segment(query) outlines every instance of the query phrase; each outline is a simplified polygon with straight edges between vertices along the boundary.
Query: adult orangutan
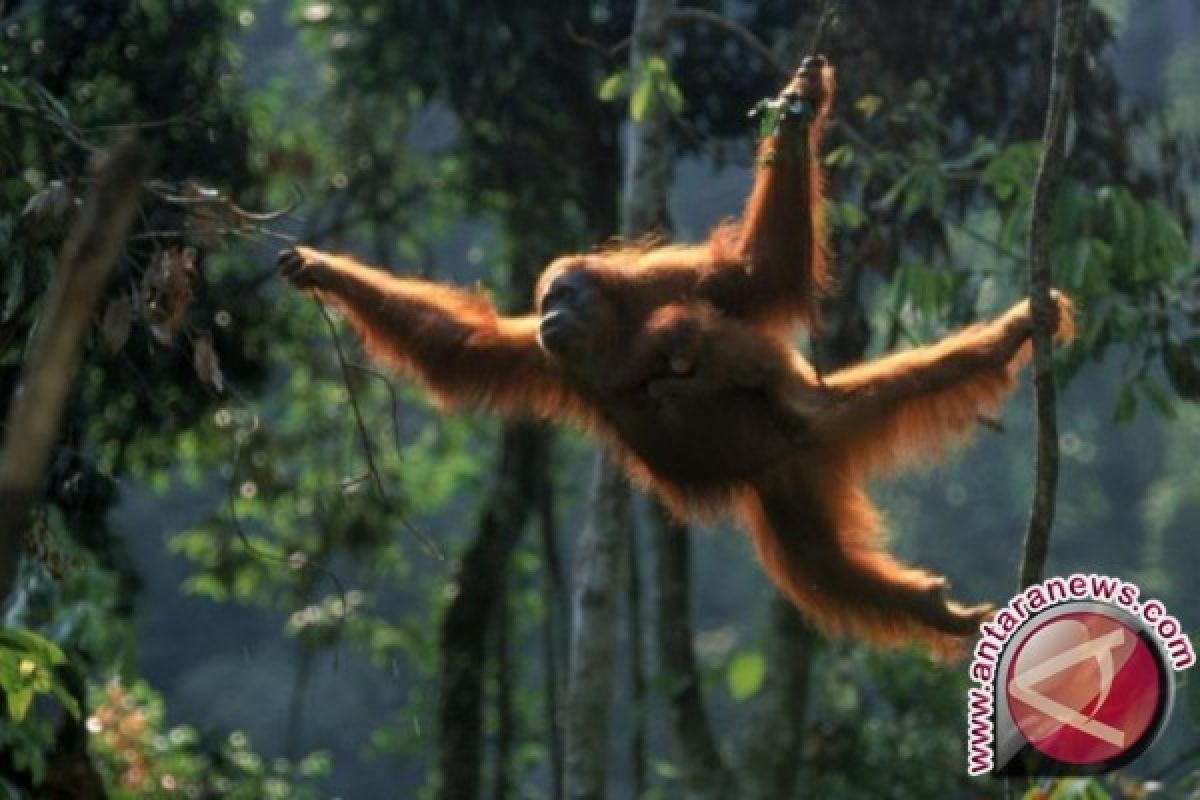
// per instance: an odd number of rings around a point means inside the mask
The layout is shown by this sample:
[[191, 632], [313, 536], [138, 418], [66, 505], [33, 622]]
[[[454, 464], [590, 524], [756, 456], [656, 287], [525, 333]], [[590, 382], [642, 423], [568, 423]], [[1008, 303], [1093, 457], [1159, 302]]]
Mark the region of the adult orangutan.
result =
[[[832, 71], [821, 59], [809, 59], [778, 98], [778, 126], [764, 141], [756, 177], [742, 220], [717, 227], [704, 245], [624, 248], [560, 258], [548, 266], [538, 283], [533, 314], [501, 317], [485, 297], [420, 279], [394, 277], [346, 258], [298, 246], [279, 255], [281, 272], [292, 284], [338, 304], [373, 354], [424, 384], [443, 401], [573, 424], [611, 444], [633, 479], [657, 492], [679, 516], [690, 517], [732, 511], [743, 521], [768, 575], [796, 605], [827, 631], [855, 633], [879, 645], [919, 640], [938, 652], [952, 651], [957, 640], [975, 632], [988, 607], [966, 607], [946, 599], [944, 579], [898, 563], [878, 545], [882, 523], [863, 486], [870, 472], [936, 453], [999, 404], [1028, 355], [1032, 320], [1025, 302], [994, 322], [962, 331], [935, 345], [896, 354], [819, 379], [809, 364], [787, 344], [791, 324], [814, 324], [816, 298], [827, 288], [817, 143], [832, 91]], [[1062, 299], [1058, 334], [1070, 336], [1070, 318]]]

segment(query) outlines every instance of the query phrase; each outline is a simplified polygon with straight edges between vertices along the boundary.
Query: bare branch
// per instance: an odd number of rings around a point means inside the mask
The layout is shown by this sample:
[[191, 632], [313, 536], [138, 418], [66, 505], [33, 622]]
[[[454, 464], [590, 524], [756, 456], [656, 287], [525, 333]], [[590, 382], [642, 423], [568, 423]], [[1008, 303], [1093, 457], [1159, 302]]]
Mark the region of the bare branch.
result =
[[715, 27], [731, 35], [766, 62], [769, 66], [781, 76], [790, 76], [792, 72], [785, 64], [778, 60], [773, 52], [760, 38], [747, 28], [735, 21], [716, 12], [695, 8], [677, 8], [667, 16], [667, 24], [698, 23]]
[[99, 147], [83, 137], [82, 132], [68, 120], [55, 113], [45, 106], [32, 106], [4, 101], [0, 101], [0, 109], [12, 113], [35, 117], [40, 121], [48, 123], [55, 128], [68, 140], [79, 148], [91, 153], [96, 153], [100, 151]]
[[612, 45], [605, 45], [576, 31], [571, 23], [567, 22], [564, 27], [568, 38], [577, 43], [598, 52], [607, 59], [612, 60], [630, 45], [631, 37], [627, 36]]
[[816, 26], [809, 44], [808, 51], [808, 55], [817, 55], [822, 42], [827, 31], [832, 25], [836, 17], [836, 3], [829, 0], [823, 0], [821, 12]]

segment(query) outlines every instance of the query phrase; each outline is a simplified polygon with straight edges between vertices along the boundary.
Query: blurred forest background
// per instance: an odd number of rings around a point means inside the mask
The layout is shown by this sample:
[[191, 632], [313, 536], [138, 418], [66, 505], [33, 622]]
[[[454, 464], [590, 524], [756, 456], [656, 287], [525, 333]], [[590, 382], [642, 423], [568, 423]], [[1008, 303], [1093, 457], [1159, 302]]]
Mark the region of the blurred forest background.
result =
[[[95, 318], [0, 633], [0, 797], [559, 798], [571, 638], [580, 634], [572, 574], [590, 555], [574, 546], [589, 523], [593, 446], [573, 434], [468, 415], [437, 416], [419, 390], [371, 370], [342, 326], [336, 341], [316, 305], [275, 279], [273, 253], [297, 240], [458, 285], [481, 281], [506, 309], [527, 307], [531, 280], [554, 255], [591, 248], [618, 232], [624, 133], [649, 114], [668, 119], [670, 198], [662, 229], [690, 241], [738, 210], [748, 184], [758, 126], [745, 113], [806, 55], [824, 7], [815, 1], [701, 2], [672, 10], [664, 52], [629, 68], [635, 1], [0, 0], [0, 403], [9, 406], [65, 232], [89, 186], [88, 158], [135, 129], [152, 156], [138, 215]], [[1104, 0], [1090, 9], [1051, 235], [1055, 282], [1078, 301], [1081, 338], [1060, 358], [1062, 485], [1048, 572], [1097, 571], [1139, 581], [1193, 632], [1199, 631], [1200, 273], [1200, 6], [1193, 0]], [[615, 685], [594, 722], [610, 797], [1001, 797], [999, 783], [964, 776], [965, 670], [910, 651], [881, 653], [815, 636], [772, 592], [739, 532], [719, 527], [677, 535], [636, 498], [619, 583], [603, 587], [616, 607]], [[824, 157], [840, 293], [829, 302], [826, 334], [802, 345], [827, 365], [932, 338], [1004, 307], [1025, 290], [1028, 215], [1047, 93], [1054, 3], [1037, 0], [840, 1], [820, 45], [839, 70], [839, 91]], [[946, 467], [877, 487], [901, 554], [949, 575], [960, 598], [1003, 602], [1013, 593], [1032, 483], [1033, 420], [1027, 384], [1001, 421]], [[1148, 754], [1114, 777], [1055, 785], [1054, 796], [1189, 797], [1200, 791], [1200, 689], [1186, 673], [1167, 733]]]

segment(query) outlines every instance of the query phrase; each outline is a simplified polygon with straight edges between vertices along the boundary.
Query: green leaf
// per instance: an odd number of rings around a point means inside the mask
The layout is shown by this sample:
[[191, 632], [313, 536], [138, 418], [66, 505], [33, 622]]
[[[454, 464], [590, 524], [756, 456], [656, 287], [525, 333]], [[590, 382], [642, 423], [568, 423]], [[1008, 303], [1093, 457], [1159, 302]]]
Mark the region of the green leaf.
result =
[[609, 102], [613, 101], [626, 91], [628, 83], [628, 73], [624, 70], [620, 70], [606, 77], [599, 85], [597, 91], [597, 95], [602, 101]]
[[856, 204], [845, 202], [839, 206], [841, 220], [846, 227], [851, 230], [855, 230], [861, 227], [865, 221], [865, 216]]
[[847, 167], [854, 161], [855, 153], [853, 146], [849, 144], [842, 144], [827, 152], [824, 158], [824, 162], [827, 167], [836, 168]]
[[632, 93], [630, 100], [630, 115], [633, 120], [640, 122], [645, 118], [650, 106], [653, 87], [649, 79], [644, 75]]
[[993, 192], [997, 200], [1003, 202], [1012, 198], [1015, 193], [1015, 186], [1012, 182], [1006, 181], [1001, 182], [997, 182], [993, 184]]
[[759, 692], [765, 679], [766, 670], [765, 659], [760, 651], [744, 651], [737, 652], [730, 661], [727, 670], [727, 683], [730, 694], [734, 699], [740, 702], [745, 701]]
[[63, 707], [73, 718], [78, 720], [81, 715], [81, 709], [76, 698], [60, 684], [56, 682], [51, 688], [51, 693]]
[[883, 206], [889, 208], [894, 206], [902, 194], [914, 178], [914, 172], [910, 170], [904, 173], [883, 196], [880, 201]]
[[32, 702], [34, 695], [33, 687], [26, 687], [24, 688], [16, 689], [7, 693], [7, 703], [8, 713], [11, 719], [15, 722], [21, 722], [24, 718]]
[[684, 97], [680, 88], [672, 81], [668, 79], [665, 83], [663, 87], [664, 94], [668, 109], [674, 114], [680, 114], [684, 107]]
[[5, 629], [0, 631], [0, 649], [8, 650], [18, 653], [26, 654], [33, 660], [44, 666], [49, 667], [65, 664], [67, 660], [65, 653], [54, 643], [34, 632], [23, 629]]
[[653, 79], [658, 79], [669, 76], [669, 65], [663, 56], [655, 55], [646, 59], [643, 65], [643, 72]]
[[883, 98], [877, 94], [871, 93], [866, 93], [858, 98], [854, 104], [856, 109], [867, 118], [874, 116], [883, 104]]
[[775, 134], [779, 127], [782, 113], [781, 107], [775, 106], [766, 106], [761, 114], [759, 134], [760, 138], [766, 138]]
[[184, 581], [182, 588], [185, 594], [207, 597], [219, 602], [225, 602], [229, 596], [229, 591], [221, 581], [214, 576], [202, 573], [191, 576]]

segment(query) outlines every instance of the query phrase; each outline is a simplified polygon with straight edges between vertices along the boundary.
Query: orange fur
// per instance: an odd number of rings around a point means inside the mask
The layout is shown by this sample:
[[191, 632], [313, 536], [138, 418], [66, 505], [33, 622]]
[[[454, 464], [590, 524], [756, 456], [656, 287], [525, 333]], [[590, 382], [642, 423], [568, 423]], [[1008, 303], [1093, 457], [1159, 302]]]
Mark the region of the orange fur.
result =
[[[725, 234], [735, 239], [735, 251], [748, 261], [750, 269], [762, 273], [764, 278], [752, 285], [761, 290], [799, 280], [802, 285], [787, 296], [792, 304], [779, 310], [785, 320], [798, 316], [814, 327], [818, 322], [817, 300], [831, 288], [823, 208], [824, 202], [823, 179], [817, 158], [806, 158], [796, 152], [800, 136], [807, 135], [807, 148], [812, 154], [819, 153], [824, 116], [828, 113], [834, 82], [832, 67], [824, 67], [817, 76], [799, 77], [786, 89], [804, 93], [809, 87], [804, 83], [816, 83], [819, 122], [801, 131], [785, 124], [779, 133], [764, 140], [758, 150], [758, 178], [747, 201], [741, 225], [726, 233], [719, 228], [712, 240], [720, 247]], [[809, 268], [799, 273], [793, 268], [798, 255]], [[753, 318], [747, 314], [735, 312], [738, 317]]]
[[[647, 242], [557, 259], [542, 273], [536, 292], [539, 313], [552, 284], [570, 288], [581, 277], [591, 316], [577, 312], [568, 300], [547, 315], [499, 316], [485, 296], [362, 267], [351, 259], [300, 247], [281, 255], [281, 270], [294, 284], [338, 303], [373, 354], [427, 386], [443, 402], [575, 423], [614, 446], [631, 477], [655, 491], [682, 517], [736, 511], [744, 522], [767, 574], [788, 597], [826, 631], [853, 633], [882, 646], [917, 640], [944, 654], [973, 631], [984, 611], [945, 600], [941, 578], [899, 563], [881, 548], [882, 520], [863, 488], [869, 473], [937, 455], [998, 405], [1028, 357], [1029, 310], [1022, 304], [995, 322], [970, 328], [943, 341], [835, 373], [822, 383], [808, 363], [785, 344], [784, 324], [816, 324], [816, 298], [829, 288], [818, 155], [819, 136], [833, 87], [831, 69], [801, 70], [791, 87], [820, 108], [808, 126], [809, 150], [795, 148], [795, 119], [762, 148], [776, 152], [770, 164], [760, 163], [742, 220], [717, 227], [705, 244], [660, 246]], [[549, 336], [576, 329], [565, 359], [543, 349], [538, 326], [564, 320]], [[1070, 336], [1069, 309], [1060, 297], [1060, 335]]]
[[[1032, 320], [1028, 301], [1022, 301], [998, 320], [965, 329], [932, 345], [894, 354], [829, 375], [824, 382], [840, 407], [855, 413], [836, 412], [828, 418], [829, 438], [840, 441], [845, 467], [855, 473], [874, 472], [935, 459], [974, 429], [981, 415], [993, 415], [1006, 395], [1013, 389], [1018, 371], [1030, 360]], [[1069, 342], [1075, 335], [1070, 304], [1064, 295], [1056, 294], [1060, 321], [1055, 335], [1058, 342]], [[923, 373], [927, 391], [917, 394], [902, 384], [915, 372]], [[890, 408], [887, 414], [877, 413], [881, 405]], [[854, 398], [863, 398], [858, 402], [846, 402]]]
[[570, 418], [586, 424], [589, 415], [572, 393], [566, 390], [559, 366], [547, 361], [537, 344], [537, 317], [533, 314], [516, 317], [500, 317], [487, 298], [418, 279], [395, 278], [379, 270], [364, 267], [350, 258], [323, 253], [301, 246], [295, 250], [308, 261], [325, 266], [324, 284], [317, 292], [324, 298], [335, 302], [361, 337], [368, 351], [401, 373], [418, 379], [436, 395], [443, 406], [469, 405], [511, 414], [530, 414], [542, 418]]
[[[883, 646], [919, 641], [940, 656], [954, 655], [990, 609], [985, 606], [966, 606], [946, 598], [943, 578], [900, 563], [883, 549], [885, 523], [865, 490], [870, 473], [933, 460], [974, 428], [981, 414], [994, 412], [1015, 383], [1018, 370], [1029, 361], [1032, 318], [1026, 300], [995, 321], [970, 327], [933, 345], [891, 355], [834, 373], [821, 382], [804, 359], [744, 322], [727, 318], [700, 304], [668, 305], [652, 315], [628, 356], [618, 383], [636, 386], [649, 374], [646, 392], [658, 402], [655, 423], [716, 438], [752, 406], [757, 416], [753, 425], [737, 430], [741, 457], [761, 466], [735, 482], [718, 483], [718, 493], [704, 483], [680, 481], [681, 467], [643, 454], [635, 438], [629, 446], [651, 464], [649, 484], [668, 495], [680, 515], [735, 508], [750, 534], [757, 556], [774, 583], [826, 632], [853, 634]], [[1068, 341], [1074, 332], [1068, 301], [1058, 294], [1058, 341]], [[687, 374], [653, 373], [653, 365], [665, 359], [678, 364]], [[738, 456], [725, 457], [730, 476]]]
[[[538, 297], [552, 279], [568, 269], [586, 269], [610, 287], [640, 320], [665, 302], [698, 300], [727, 315], [780, 335], [796, 324], [812, 327], [818, 323], [818, 300], [832, 288], [824, 216], [824, 185], [820, 164], [821, 137], [834, 92], [834, 73], [832, 67], [803, 68], [780, 94], [799, 93], [817, 105], [815, 120], [785, 122], [778, 133], [765, 137], [759, 147], [755, 178], [741, 217], [715, 226], [703, 244], [658, 246], [653, 239], [558, 259], [539, 278]], [[807, 150], [798, 153], [798, 142], [807, 137]]]
[[[805, 449], [764, 476], [738, 506], [766, 571], [783, 591], [828, 633], [851, 633], [884, 646], [919, 641], [939, 656], [959, 655], [963, 637], [973, 634], [990, 610], [986, 605], [968, 607], [944, 598], [944, 579], [899, 562], [883, 549], [886, 525], [866, 492], [865, 483], [871, 472], [931, 461], [970, 432], [982, 414], [994, 412], [1014, 386], [1017, 373], [1029, 360], [1031, 319], [1026, 300], [998, 320], [964, 330], [928, 347], [917, 348], [832, 374], [822, 385], [814, 384], [809, 370], [794, 372], [774, 390], [800, 414], [814, 417]], [[1056, 340], [1067, 343], [1074, 333], [1069, 301], [1057, 294], [1059, 316]]]

